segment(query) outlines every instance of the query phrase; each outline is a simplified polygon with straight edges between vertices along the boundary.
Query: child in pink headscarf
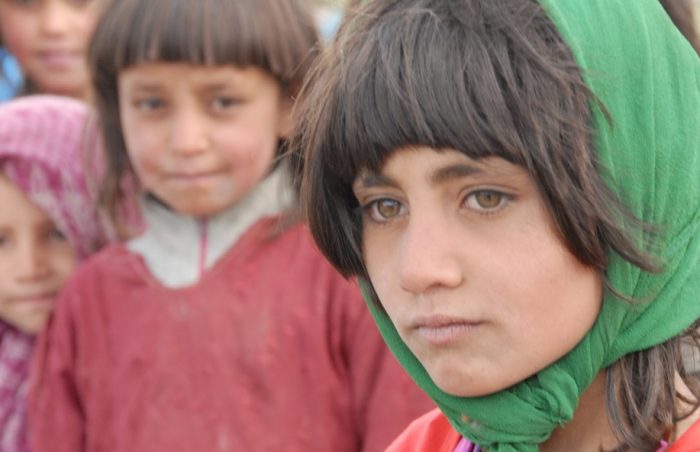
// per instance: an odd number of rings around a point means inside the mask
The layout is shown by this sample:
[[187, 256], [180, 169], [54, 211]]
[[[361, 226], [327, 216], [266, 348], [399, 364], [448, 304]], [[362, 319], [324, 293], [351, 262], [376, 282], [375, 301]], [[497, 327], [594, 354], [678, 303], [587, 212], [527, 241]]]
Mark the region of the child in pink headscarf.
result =
[[34, 337], [43, 327], [51, 311], [56, 294], [77, 263], [97, 249], [101, 242], [100, 228], [92, 201], [87, 191], [81, 157], [88, 115], [88, 108], [82, 102], [55, 96], [29, 96], [0, 106], [0, 452], [27, 451], [26, 396], [28, 365]]

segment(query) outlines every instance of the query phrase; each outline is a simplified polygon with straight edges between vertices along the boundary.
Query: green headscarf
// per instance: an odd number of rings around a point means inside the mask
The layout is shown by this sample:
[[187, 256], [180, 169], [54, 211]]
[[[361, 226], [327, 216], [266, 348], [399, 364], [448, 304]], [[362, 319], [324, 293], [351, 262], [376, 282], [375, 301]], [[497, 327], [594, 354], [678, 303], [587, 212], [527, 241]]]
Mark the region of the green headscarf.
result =
[[665, 267], [661, 274], [650, 274], [640, 270], [616, 255], [611, 255], [606, 275], [616, 289], [639, 300], [654, 300], [649, 303], [629, 304], [607, 294], [596, 323], [581, 342], [568, 354], [527, 380], [499, 393], [477, 398], [462, 398], [449, 395], [437, 388], [423, 367], [402, 341], [387, 315], [365, 297], [384, 338], [398, 359], [419, 385], [439, 406], [456, 430], [490, 451], [536, 451], [556, 427], [571, 421], [581, 395], [598, 373], [624, 355], [661, 343], [679, 334], [700, 317], [700, 65], [696, 54], [675, 28], [656, 0], [539, 0], [573, 51], [588, 85], [606, 107], [612, 118], [611, 126], [599, 109], [594, 111], [597, 152], [608, 173], [611, 185], [638, 218], [662, 228], [661, 256]]

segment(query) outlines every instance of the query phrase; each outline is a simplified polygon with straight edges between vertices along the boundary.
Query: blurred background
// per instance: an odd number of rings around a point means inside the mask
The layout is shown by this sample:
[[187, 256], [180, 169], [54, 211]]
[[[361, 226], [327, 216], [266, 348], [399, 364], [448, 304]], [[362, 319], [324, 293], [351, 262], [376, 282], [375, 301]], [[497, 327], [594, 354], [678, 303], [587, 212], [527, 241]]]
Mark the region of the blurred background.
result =
[[[659, 0], [681, 32], [685, 35], [696, 50], [700, 54], [700, 0]], [[19, 66], [13, 57], [3, 49], [0, 41], [0, 102], [10, 99], [22, 91], [23, 84], [21, 72]], [[331, 38], [339, 25], [342, 15], [343, 8], [350, 0], [311, 0], [315, 6], [317, 22], [321, 36], [326, 40]]]

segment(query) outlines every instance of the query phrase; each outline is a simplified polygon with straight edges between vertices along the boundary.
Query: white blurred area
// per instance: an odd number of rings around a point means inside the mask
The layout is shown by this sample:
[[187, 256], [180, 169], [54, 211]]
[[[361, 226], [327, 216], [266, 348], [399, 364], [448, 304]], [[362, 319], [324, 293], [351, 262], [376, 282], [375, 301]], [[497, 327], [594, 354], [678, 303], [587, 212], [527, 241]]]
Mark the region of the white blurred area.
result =
[[339, 25], [342, 18], [343, 8], [347, 2], [344, 0], [316, 0], [313, 2], [315, 5], [315, 9], [316, 21], [319, 32], [323, 40], [327, 41], [332, 38]]

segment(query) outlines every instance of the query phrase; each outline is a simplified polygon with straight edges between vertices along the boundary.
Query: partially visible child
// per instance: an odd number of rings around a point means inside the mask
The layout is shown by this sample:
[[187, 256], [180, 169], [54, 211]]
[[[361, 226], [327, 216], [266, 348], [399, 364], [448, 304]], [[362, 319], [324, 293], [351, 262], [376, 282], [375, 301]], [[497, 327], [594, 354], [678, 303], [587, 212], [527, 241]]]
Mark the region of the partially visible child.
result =
[[40, 351], [30, 408], [36, 451], [231, 451], [352, 452], [382, 451], [413, 417], [429, 410], [431, 403], [408, 378], [386, 348], [362, 302], [357, 285], [340, 277], [316, 249], [305, 225], [294, 219], [294, 202], [286, 162], [280, 156], [289, 133], [291, 103], [316, 52], [317, 38], [312, 15], [303, 0], [120, 0], [112, 3], [97, 26], [89, 56], [107, 151], [107, 172], [100, 201], [116, 223], [119, 209], [129, 199], [124, 187], [135, 183], [147, 230], [99, 253], [77, 271], [62, 294]]
[[64, 95], [87, 100], [89, 96], [89, 75], [87, 70], [86, 53], [91, 35], [105, 0], [34, 0], [28, 1], [0, 0], [0, 40], [6, 48], [18, 61], [25, 78], [23, 90], [23, 94], [33, 94], [40, 93]]
[[0, 103], [14, 98], [20, 91], [22, 86], [22, 74], [16, 59], [2, 46], [2, 42], [0, 42]]
[[311, 230], [320, 248], [342, 273], [362, 277], [368, 306], [389, 345], [407, 370], [441, 408], [419, 419], [388, 450], [392, 452], [517, 452], [661, 451], [696, 452], [700, 450], [700, 376], [690, 373], [681, 353], [685, 344], [697, 352], [700, 311], [700, 61], [655, 0], [371, 0], [349, 17], [300, 96], [298, 136], [292, 147], [305, 152], [303, 190]]
[[78, 262], [97, 249], [101, 240], [93, 199], [87, 193], [81, 161], [84, 129], [88, 118], [88, 109], [80, 101], [50, 96], [29, 96], [20, 100], [14, 100], [0, 106], [0, 450], [7, 452], [27, 451], [26, 399], [29, 356], [32, 350], [34, 337], [43, 327], [52, 309], [57, 293]]

